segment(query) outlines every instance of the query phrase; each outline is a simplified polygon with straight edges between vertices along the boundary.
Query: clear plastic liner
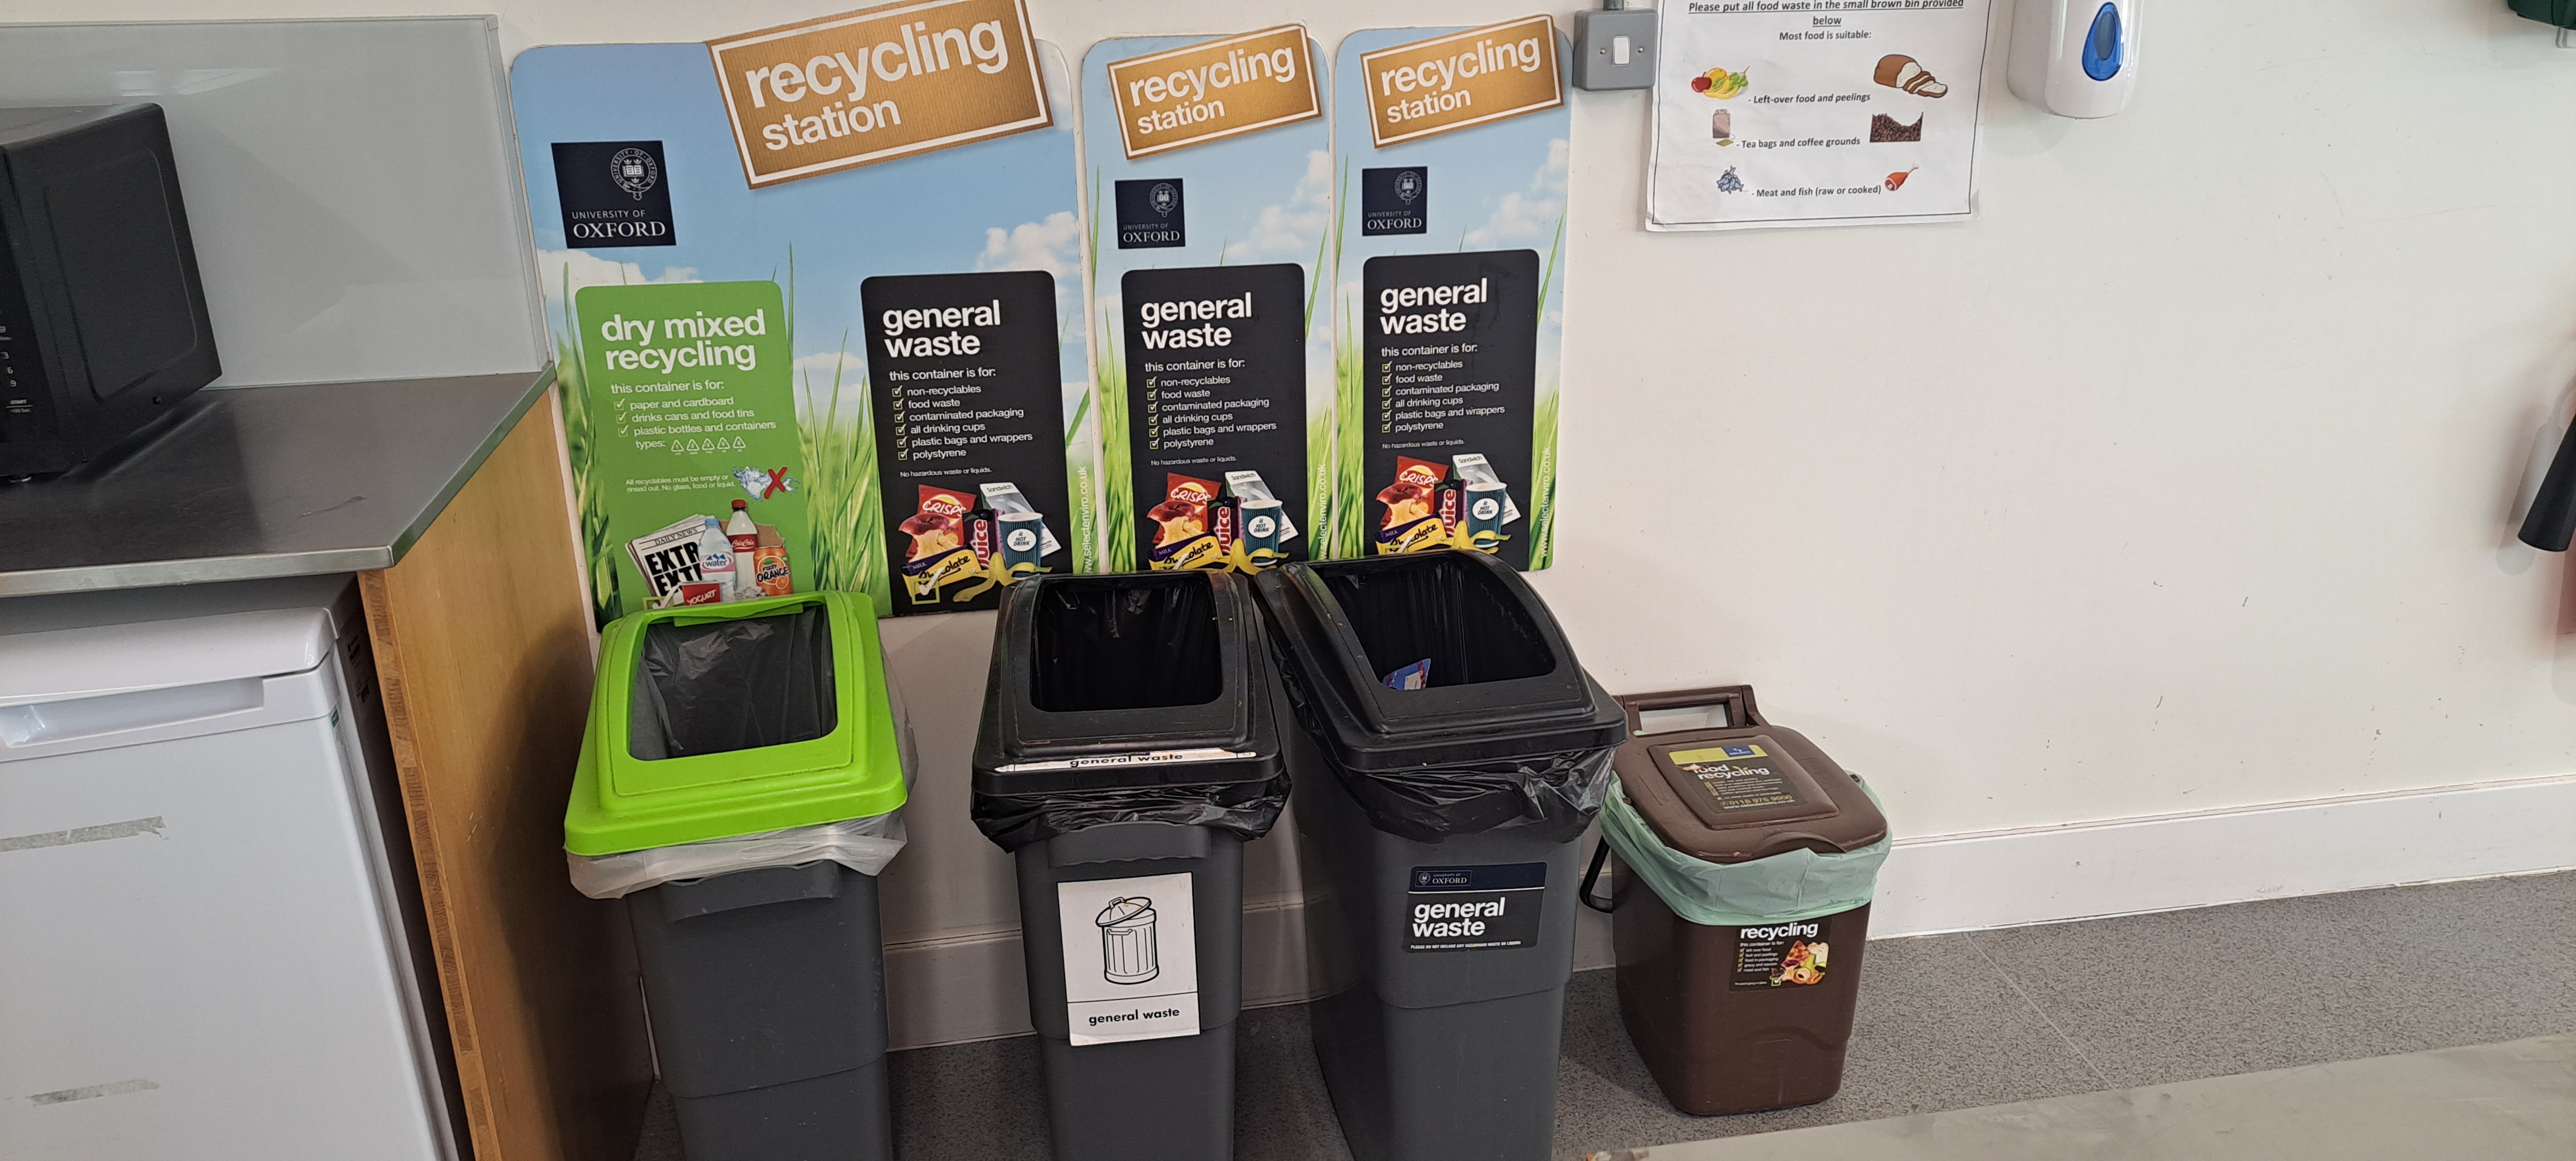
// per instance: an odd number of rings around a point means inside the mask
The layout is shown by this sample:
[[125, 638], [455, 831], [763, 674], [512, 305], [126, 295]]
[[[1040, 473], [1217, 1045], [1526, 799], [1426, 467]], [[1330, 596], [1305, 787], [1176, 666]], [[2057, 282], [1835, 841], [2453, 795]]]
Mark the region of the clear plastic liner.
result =
[[[1708, 926], [1755, 926], [1821, 917], [1853, 909], [1873, 901], [1878, 870], [1891, 849], [1892, 836], [1853, 851], [1832, 854], [1800, 849], [1738, 863], [1720, 864], [1699, 859], [1667, 847], [1625, 797], [1623, 789], [1613, 786], [1601, 811], [1603, 837], [1625, 866], [1682, 919]], [[1855, 775], [1874, 803], [1878, 797]]]
[[796, 866], [827, 859], [868, 875], [878, 874], [904, 847], [908, 837], [899, 812], [826, 824], [599, 856], [567, 855], [572, 886], [588, 897], [610, 900], [666, 883], [752, 869]]

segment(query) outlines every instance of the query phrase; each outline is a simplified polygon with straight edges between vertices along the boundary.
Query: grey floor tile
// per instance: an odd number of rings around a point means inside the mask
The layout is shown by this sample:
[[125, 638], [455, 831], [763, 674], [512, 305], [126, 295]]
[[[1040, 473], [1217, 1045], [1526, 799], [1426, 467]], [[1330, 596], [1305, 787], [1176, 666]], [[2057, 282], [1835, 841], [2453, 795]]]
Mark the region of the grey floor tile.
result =
[[2474, 1156], [2483, 1161], [2562, 1161], [2576, 1154], [2576, 1037], [2551, 1037], [2380, 1057], [1816, 1128], [1753, 1140], [1714, 1140], [1607, 1154], [1615, 1161], [1760, 1161], [1786, 1156], [1808, 1161], [2203, 1161], [2210, 1158], [2333, 1158], [2337, 1161], [2420, 1161], [2425, 1158]]
[[1035, 1037], [1021, 1037], [898, 1052], [888, 1055], [898, 1157], [923, 1161], [1048, 1161], [1051, 1141], [1046, 1123], [1041, 1062]]
[[635, 1161], [684, 1161], [684, 1154], [679, 1142], [674, 1106], [669, 1092], [657, 1083], [651, 1093], [635, 1155]]
[[2576, 1026], [2576, 873], [2313, 896], [2145, 916], [1977, 933], [1969, 937], [2072, 1040], [2112, 1087], [2143, 1085], [2553, 1034]]
[[1351, 1161], [1311, 1046], [1307, 1006], [1293, 1005], [1245, 1011], [1238, 1021], [1236, 1093], [1236, 1161]]
[[1696, 1118], [1681, 1114], [1666, 1103], [1620, 1025], [1613, 970], [1579, 972], [1569, 993], [1559, 1087], [1556, 1151], [1560, 1157], [1582, 1158], [1586, 1153], [2007, 1102], [2095, 1090], [2106, 1085], [1961, 935], [1870, 943], [1843, 1088], [1835, 1098], [1811, 1107], [1732, 1117]]

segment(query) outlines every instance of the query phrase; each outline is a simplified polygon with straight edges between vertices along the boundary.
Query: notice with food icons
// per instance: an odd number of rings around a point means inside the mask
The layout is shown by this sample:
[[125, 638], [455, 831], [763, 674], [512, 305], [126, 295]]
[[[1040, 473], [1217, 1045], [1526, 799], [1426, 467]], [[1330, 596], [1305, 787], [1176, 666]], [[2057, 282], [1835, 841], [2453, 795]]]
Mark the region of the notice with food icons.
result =
[[1762, 989], [1789, 986], [1809, 986], [1823, 982], [1829, 967], [1828, 919], [1822, 918], [1737, 928], [1736, 953], [1729, 986], [1734, 989]]
[[1654, 93], [1654, 131], [1647, 208], [1649, 230], [1689, 230], [1953, 220], [1969, 215], [1990, 0], [1909, 0], [1901, 6], [1881, 0], [1679, 0], [1658, 6], [1661, 55]]

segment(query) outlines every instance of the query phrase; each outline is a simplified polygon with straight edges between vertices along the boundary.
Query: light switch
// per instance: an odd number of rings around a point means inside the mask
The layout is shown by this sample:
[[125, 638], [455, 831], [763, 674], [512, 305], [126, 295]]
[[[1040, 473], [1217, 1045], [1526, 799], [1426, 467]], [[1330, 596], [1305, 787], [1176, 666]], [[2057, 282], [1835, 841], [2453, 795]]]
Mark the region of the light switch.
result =
[[1574, 84], [1579, 88], [1592, 91], [1652, 88], [1656, 70], [1653, 58], [1657, 16], [1653, 10], [1604, 9], [1580, 12], [1575, 15]]

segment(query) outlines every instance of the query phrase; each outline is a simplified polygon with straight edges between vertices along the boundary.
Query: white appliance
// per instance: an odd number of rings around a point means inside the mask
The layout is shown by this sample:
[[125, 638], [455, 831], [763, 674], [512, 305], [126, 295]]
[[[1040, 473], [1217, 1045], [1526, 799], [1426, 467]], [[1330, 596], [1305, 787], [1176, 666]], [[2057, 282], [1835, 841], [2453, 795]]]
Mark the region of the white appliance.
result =
[[2134, 93], [2139, 69], [2139, 0], [2018, 0], [2008, 64], [2008, 87], [2022, 100], [2058, 116], [2089, 119], [2114, 115], [2126, 107]]
[[[400, 825], [365, 633], [347, 576], [291, 583], [0, 601], [0, 914], [0, 1158], [9, 1161], [452, 1161], [459, 1156], [454, 1084], [408, 856]], [[162, 621], [136, 617], [248, 608]]]

